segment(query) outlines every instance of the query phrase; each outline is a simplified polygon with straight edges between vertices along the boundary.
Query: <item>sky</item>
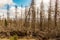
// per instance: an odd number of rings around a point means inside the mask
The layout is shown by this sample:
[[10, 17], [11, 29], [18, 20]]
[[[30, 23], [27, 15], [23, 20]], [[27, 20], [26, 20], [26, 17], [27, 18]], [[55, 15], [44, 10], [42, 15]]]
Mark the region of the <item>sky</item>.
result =
[[32, 0], [13, 0], [13, 2], [19, 6], [21, 5], [28, 6], [30, 5], [31, 1]]
[[[9, 11], [12, 18], [15, 14], [13, 14], [15, 11], [15, 7], [13, 6], [17, 5], [18, 7], [18, 9], [17, 9], [19, 13], [18, 16], [20, 14], [20, 10], [22, 9], [24, 12], [25, 7], [24, 9], [25, 6], [30, 6], [31, 2], [31, 0], [0, 0], [0, 15], [1, 17], [4, 13], [5, 18], [6, 16], [6, 11], [7, 13], [6, 7], [7, 9], [7, 4], [10, 5], [10, 11]], [[36, 6], [36, 7], [40, 7], [40, 4], [41, 0], [35, 0]], [[45, 5], [48, 5], [49, 0], [43, 0]], [[21, 5], [23, 6], [21, 9]]]
[[[0, 0], [0, 7], [5, 7], [6, 3], [7, 4], [11, 5], [9, 6], [14, 5], [21, 6], [21, 5], [25, 6], [29, 6], [31, 2], [31, 0]], [[35, 0], [36, 5], [39, 5], [41, 1], [42, 0]], [[46, 3], [50, 1], [49, 0], [43, 0], [45, 4]]]
[[6, 4], [9, 4], [10, 6], [14, 5], [21, 6], [21, 5], [25, 6], [29, 6], [31, 2], [31, 0], [0, 0], [0, 7], [4, 6], [5, 8]]

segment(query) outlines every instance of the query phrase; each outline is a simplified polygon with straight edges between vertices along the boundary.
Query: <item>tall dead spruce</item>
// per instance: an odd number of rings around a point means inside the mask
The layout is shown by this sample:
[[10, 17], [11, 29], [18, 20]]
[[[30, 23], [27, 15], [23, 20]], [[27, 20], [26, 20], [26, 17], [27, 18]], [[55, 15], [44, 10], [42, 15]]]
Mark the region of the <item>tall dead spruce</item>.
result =
[[43, 0], [41, 1], [40, 10], [40, 29], [42, 32], [43, 28], [43, 11], [44, 7]]
[[54, 15], [55, 21], [55, 27], [57, 27], [57, 13], [58, 9], [57, 11], [58, 7], [58, 0], [56, 0], [55, 5], [55, 17]]
[[30, 16], [32, 16], [31, 23], [31, 29], [32, 31], [30, 32], [34, 33], [35, 31], [35, 18], [36, 14], [35, 9], [35, 0], [32, 0], [31, 5], [31, 11], [32, 15]]
[[18, 22], [17, 17], [17, 5], [15, 5], [15, 26], [16, 30], [18, 30], [17, 27], [17, 20]]
[[[48, 27], [50, 27], [50, 23], [51, 23], [51, 0], [50, 0], [50, 4], [49, 5], [50, 5], [48, 10]], [[49, 29], [49, 28], [48, 28]]]

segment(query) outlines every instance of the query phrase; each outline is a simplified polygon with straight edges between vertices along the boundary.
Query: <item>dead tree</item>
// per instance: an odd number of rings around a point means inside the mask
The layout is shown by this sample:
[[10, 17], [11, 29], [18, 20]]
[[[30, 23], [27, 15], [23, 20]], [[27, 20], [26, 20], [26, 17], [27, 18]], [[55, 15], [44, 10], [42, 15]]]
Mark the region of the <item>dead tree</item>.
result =
[[10, 36], [9, 33], [9, 27], [8, 29], [9, 25], [10, 20], [9, 22], [10, 18], [9, 15], [10, 17], [9, 9], [9, 5], [7, 3], [7, 21], [5, 18], [5, 27], [8, 27], [6, 28], [5, 28], [5, 32], [7, 32], [7, 35]]
[[55, 32], [57, 36], [57, 19], [58, 7], [58, 0], [56, 0], [55, 3], [55, 13], [54, 17], [55, 25], [54, 29], [56, 29], [56, 32]]
[[30, 19], [31, 15], [31, 11], [29, 7], [28, 14], [28, 15], [29, 27], [31, 27], [30, 22], [31, 24], [31, 17]]
[[25, 21], [24, 25], [26, 28], [27, 24], [26, 26], [27, 19], [26, 10], [26, 6], [25, 9]]
[[27, 16], [27, 23], [28, 27], [27, 34], [28, 35], [32, 34], [29, 32], [33, 31], [30, 29], [32, 29], [31, 24], [31, 8], [29, 8]]
[[32, 33], [35, 32], [35, 15], [36, 17], [35, 13], [36, 15], [35, 8], [35, 0], [32, 0], [31, 7], [32, 11], [31, 9], [32, 15], [32, 20], [31, 25], [32, 23], [31, 27], [32, 29]]
[[57, 11], [58, 7], [58, 0], [56, 0], [55, 5], [55, 17], [54, 15], [55, 23], [55, 27], [57, 27], [57, 13], [58, 9]]
[[17, 5], [15, 5], [15, 27], [17, 30]]
[[17, 20], [17, 5], [15, 5], [15, 20]]
[[7, 20], [3, 21], [7, 23], [7, 26], [5, 23], [5, 27], [8, 27], [9, 19], [9, 5], [7, 3]]
[[23, 30], [23, 20], [22, 16], [23, 10], [22, 9], [23, 5], [21, 5], [21, 21], [20, 28], [22, 32]]
[[40, 8], [40, 29], [42, 32], [43, 28], [43, 9], [44, 7], [43, 0], [42, 0]]
[[48, 40], [49, 38], [49, 34], [51, 30], [50, 31], [51, 23], [51, 4], [52, 0], [50, 0], [49, 4], [48, 15], [48, 31], [47, 29], [48, 33]]
[[9, 21], [9, 5], [7, 5], [7, 18]]
[[39, 8], [37, 8], [36, 19], [36, 28], [39, 29], [35, 31], [39, 31], [40, 25], [40, 23], [39, 18], [40, 20], [39, 16], [40, 12], [39, 14]]
[[50, 0], [50, 4], [48, 5], [50, 5], [48, 11], [48, 29], [49, 29], [51, 22], [51, 0]]
[[24, 27], [27, 28], [26, 31], [29, 31], [27, 30], [29, 26], [29, 25], [27, 21], [27, 17], [28, 17], [27, 13], [28, 13], [27, 7], [25, 7], [25, 18]]
[[4, 19], [5, 21], [4, 17], [4, 13], [3, 15], [3, 20], [2, 24], [3, 22], [3, 28], [4, 26]]

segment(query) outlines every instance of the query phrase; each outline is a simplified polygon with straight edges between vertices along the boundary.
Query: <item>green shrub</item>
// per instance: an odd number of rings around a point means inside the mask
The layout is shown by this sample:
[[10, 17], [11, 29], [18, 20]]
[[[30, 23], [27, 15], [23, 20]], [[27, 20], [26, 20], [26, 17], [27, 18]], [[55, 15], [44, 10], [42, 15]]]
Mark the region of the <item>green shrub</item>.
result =
[[15, 35], [11, 37], [10, 40], [18, 40], [18, 36], [16, 35]]

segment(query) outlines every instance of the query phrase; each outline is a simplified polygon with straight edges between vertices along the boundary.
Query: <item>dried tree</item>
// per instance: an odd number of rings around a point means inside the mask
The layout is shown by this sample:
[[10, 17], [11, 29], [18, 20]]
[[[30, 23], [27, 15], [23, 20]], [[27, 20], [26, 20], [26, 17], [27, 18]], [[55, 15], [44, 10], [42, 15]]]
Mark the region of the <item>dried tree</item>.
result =
[[9, 19], [9, 5], [7, 3], [7, 21], [5, 18], [5, 24], [6, 22], [5, 27], [8, 27]]
[[[50, 27], [50, 24], [51, 24], [51, 0], [50, 0], [50, 4], [49, 5], [50, 5], [48, 10], [48, 27]], [[48, 28], [49, 29], [49, 28]]]
[[5, 26], [6, 28], [8, 24], [6, 18], [4, 23], [5, 25]]
[[23, 5], [21, 5], [21, 22], [20, 27], [22, 32], [23, 30], [23, 20], [22, 16], [23, 10], [22, 9]]
[[42, 32], [43, 28], [43, 11], [44, 7], [43, 0], [41, 1], [40, 10], [40, 29]]
[[56, 0], [55, 5], [55, 17], [54, 15], [55, 23], [55, 27], [57, 27], [57, 13], [58, 9], [57, 11], [58, 7], [58, 0]]
[[36, 18], [36, 29], [39, 29], [35, 31], [39, 31], [40, 29], [40, 23], [39, 18], [40, 20], [39, 15], [40, 14], [39, 11], [40, 11], [38, 7], [37, 9]]
[[17, 20], [17, 5], [15, 5], [15, 20]]
[[35, 32], [35, 15], [36, 17], [35, 13], [36, 15], [35, 8], [35, 0], [32, 0], [31, 6], [32, 10], [31, 9], [32, 15], [32, 24], [31, 22], [32, 26], [31, 24], [32, 30], [32, 32]]
[[28, 32], [31, 32], [31, 8], [29, 8], [27, 16], [29, 17], [27, 17], [28, 27], [27, 34], [31, 34]]
[[55, 28], [56, 32], [55, 30], [56, 36], [60, 36], [58, 34], [58, 27], [57, 23], [58, 19], [57, 20], [58, 12], [58, 0], [56, 0], [55, 5], [55, 17], [54, 15], [55, 23]]
[[9, 5], [7, 3], [7, 18], [9, 21]]
[[[26, 6], [25, 9], [25, 19], [24, 26], [26, 31], [27, 31], [29, 26], [27, 20], [28, 14], [27, 16], [28, 11]], [[26, 28], [27, 28], [27, 29], [26, 30]]]
[[16, 30], [18, 30], [17, 27], [17, 20], [18, 22], [17, 17], [17, 5], [15, 5], [15, 26]]

